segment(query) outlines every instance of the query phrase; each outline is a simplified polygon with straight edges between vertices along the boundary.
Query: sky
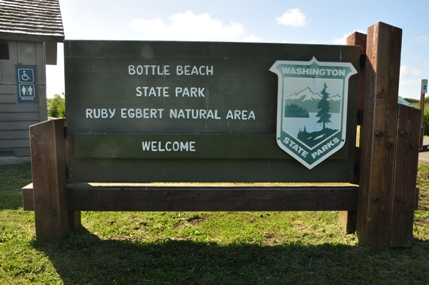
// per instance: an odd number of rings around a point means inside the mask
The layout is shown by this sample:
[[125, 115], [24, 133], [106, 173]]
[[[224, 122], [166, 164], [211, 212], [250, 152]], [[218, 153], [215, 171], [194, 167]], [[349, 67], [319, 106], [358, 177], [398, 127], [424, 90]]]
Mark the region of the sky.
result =
[[[368, 27], [378, 22], [382, 22], [402, 29], [402, 45], [399, 95], [405, 98], [420, 99], [421, 89], [421, 80], [429, 78], [429, 1], [379, 0], [344, 1], [330, 0], [323, 1], [309, 0], [304, 1], [272, 0], [257, 1], [253, 0], [169, 0], [123, 0], [119, 1], [105, 0], [60, 0], [60, 4], [66, 40], [124, 40], [207, 41], [288, 43], [315, 44], [345, 44], [346, 37], [356, 31], [366, 34]], [[47, 97], [64, 92], [64, 78], [63, 45], [58, 43], [58, 65], [47, 65]]]

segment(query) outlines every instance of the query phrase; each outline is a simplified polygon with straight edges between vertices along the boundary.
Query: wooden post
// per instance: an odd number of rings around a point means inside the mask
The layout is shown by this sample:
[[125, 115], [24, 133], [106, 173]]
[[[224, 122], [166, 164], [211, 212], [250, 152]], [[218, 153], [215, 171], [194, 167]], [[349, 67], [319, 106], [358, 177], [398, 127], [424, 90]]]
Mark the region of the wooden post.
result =
[[402, 30], [380, 22], [368, 28], [367, 41], [367, 58], [366, 62], [364, 116], [361, 134], [361, 141], [362, 145], [361, 156], [362, 161], [358, 202], [357, 225], [357, 234], [360, 242], [376, 249], [388, 248], [390, 243], [391, 211], [394, 198], [394, 183], [397, 133], [398, 103], [398, 94]]
[[399, 104], [398, 131], [399, 135], [397, 139], [394, 195], [394, 199], [392, 205], [392, 213], [390, 239], [390, 247], [407, 247], [411, 246], [413, 238], [413, 230], [414, 210], [417, 206], [416, 197], [416, 180], [418, 168], [419, 143], [420, 135], [420, 124], [421, 110]]
[[33, 192], [34, 209], [35, 213], [36, 237], [39, 239], [53, 238], [58, 239], [63, 239], [66, 235], [69, 229], [69, 214], [67, 209], [66, 196], [66, 185], [67, 181], [66, 174], [66, 150], [64, 134], [64, 119], [43, 122], [30, 127], [30, 140], [32, 164]]
[[[425, 93], [423, 91], [423, 79], [421, 83], [421, 89], [420, 100], [419, 104], [420, 102], [420, 110], [422, 111], [421, 122], [421, 127], [424, 128], [424, 115]], [[423, 134], [422, 135], [423, 137]]]
[[[361, 55], [363, 56], [366, 54], [367, 36], [366, 34], [355, 32], [347, 37], [346, 42], [347, 45], [356, 45], [361, 47]], [[361, 66], [360, 73], [359, 84], [358, 111], [362, 111], [364, 107], [365, 91], [365, 66]]]
[[[340, 223], [342, 224], [345, 229], [347, 234], [355, 233], [356, 229], [356, 211], [340, 211], [339, 214]], [[357, 45], [361, 47], [361, 54], [362, 56], [366, 54], [366, 46], [367, 36], [368, 35], [356, 32], [347, 37], [346, 44], [349, 45]], [[364, 105], [365, 83], [365, 71], [364, 66], [361, 66], [359, 77], [360, 75], [359, 82], [358, 109], [358, 117], [360, 117], [363, 112]], [[360, 166], [360, 147], [356, 149], [356, 158], [355, 163]], [[354, 183], [359, 184], [359, 174], [356, 174]], [[358, 118], [358, 124], [361, 124], [361, 120], [362, 119]], [[357, 140], [360, 140], [360, 133], [357, 137]], [[360, 146], [360, 141], [357, 141], [357, 146]]]
[[422, 79], [421, 86], [420, 102], [421, 118], [421, 124], [420, 128], [421, 130], [420, 145], [420, 149], [423, 149], [423, 140], [425, 131], [424, 120], [424, 112], [425, 98], [425, 94], [423, 88], [424, 83]]

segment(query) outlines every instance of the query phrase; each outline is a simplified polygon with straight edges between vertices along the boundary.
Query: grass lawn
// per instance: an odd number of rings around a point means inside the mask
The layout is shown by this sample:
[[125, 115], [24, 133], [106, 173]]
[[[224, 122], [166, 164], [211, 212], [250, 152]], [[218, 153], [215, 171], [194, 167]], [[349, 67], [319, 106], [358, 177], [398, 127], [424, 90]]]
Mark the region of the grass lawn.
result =
[[414, 240], [413, 247], [406, 249], [397, 249], [375, 252], [358, 244], [356, 235], [346, 235], [338, 220], [338, 212], [331, 211], [315, 212], [82, 212], [82, 222], [85, 229], [62, 242], [36, 242], [34, 232], [34, 213], [22, 210], [21, 187], [31, 182], [30, 164], [15, 166], [0, 166], [0, 284], [194, 284], [398, 284], [429, 284], [429, 164], [419, 164], [418, 185], [420, 192], [419, 210], [415, 212]]

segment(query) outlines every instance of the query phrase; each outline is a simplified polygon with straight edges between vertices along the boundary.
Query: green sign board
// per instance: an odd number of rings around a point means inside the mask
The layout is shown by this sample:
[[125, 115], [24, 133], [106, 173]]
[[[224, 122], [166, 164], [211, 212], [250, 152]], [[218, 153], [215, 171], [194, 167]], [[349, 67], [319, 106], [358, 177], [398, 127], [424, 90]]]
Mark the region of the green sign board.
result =
[[[65, 41], [66, 108], [67, 112], [68, 171], [69, 181], [143, 182], [154, 181], [200, 181], [215, 182], [230, 181], [253, 182], [310, 181], [351, 181], [353, 176], [358, 84], [357, 72], [360, 56], [360, 47], [345, 46], [244, 43], [92, 41]], [[311, 123], [297, 126], [309, 134], [329, 129], [335, 133], [326, 133], [324, 138], [308, 143], [293, 130], [294, 120], [286, 110], [293, 105], [317, 117]], [[310, 89], [316, 99], [329, 102], [329, 107], [322, 108], [293, 100], [291, 96], [306, 88]], [[307, 74], [283, 74], [282, 69], [293, 67], [297, 73], [300, 65], [320, 70], [329, 70], [330, 76], [322, 72]], [[289, 152], [287, 140], [297, 140], [298, 153]], [[332, 146], [325, 154], [317, 154], [319, 146]], [[305, 153], [309, 160], [300, 161], [299, 157]]]

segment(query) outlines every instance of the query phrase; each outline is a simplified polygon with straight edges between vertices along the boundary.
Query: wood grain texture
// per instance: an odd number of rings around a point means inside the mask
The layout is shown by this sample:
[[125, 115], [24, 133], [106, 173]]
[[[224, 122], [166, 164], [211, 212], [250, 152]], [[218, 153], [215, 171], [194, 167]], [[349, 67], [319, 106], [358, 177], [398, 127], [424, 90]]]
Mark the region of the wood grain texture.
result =
[[[304, 186], [298, 187], [286, 186], [215, 186], [211, 185], [191, 186], [133, 186], [117, 184], [113, 185], [95, 186], [88, 184], [67, 184], [67, 206], [70, 211], [277, 211], [326, 210], [356, 210], [357, 206], [358, 185], [340, 186]], [[24, 210], [31, 210], [31, 187], [29, 184], [23, 191]]]
[[398, 100], [398, 92], [402, 30], [380, 22], [368, 28], [367, 43], [367, 53], [365, 87], [364, 118], [361, 135], [361, 143], [362, 147], [361, 158], [361, 170], [357, 225], [357, 234], [361, 242], [377, 249], [389, 247], [391, 207], [393, 195], [397, 132]]
[[[345, 229], [347, 234], [355, 233], [356, 229], [356, 211], [340, 211], [339, 216], [340, 222]], [[366, 55], [366, 47], [367, 35], [359, 32], [355, 32], [347, 37], [346, 42], [347, 45], [356, 45], [361, 47], [361, 57]], [[365, 84], [365, 70], [364, 66], [360, 66], [359, 81], [358, 104], [358, 116], [363, 113], [364, 104]], [[359, 146], [360, 146], [360, 128], [358, 125], [357, 131], [356, 142], [357, 150], [356, 148], [355, 161], [356, 167], [360, 168], [361, 158], [361, 154]], [[356, 170], [353, 182], [354, 183], [358, 184], [360, 175], [359, 170]], [[358, 124], [361, 124], [361, 118], [358, 117], [357, 120]]]
[[417, 206], [416, 195], [416, 181], [418, 166], [419, 145], [420, 135], [420, 124], [421, 110], [402, 105], [399, 105], [398, 132], [399, 134], [397, 142], [396, 152], [395, 183], [393, 196], [391, 225], [390, 232], [390, 247], [407, 247], [411, 246], [413, 238], [413, 228], [414, 210]]
[[64, 133], [64, 120], [53, 120], [34, 125], [30, 127], [30, 138], [32, 165], [33, 187], [33, 202], [35, 214], [36, 233], [37, 239], [52, 238], [61, 239], [65, 237], [69, 229], [68, 212], [66, 198], [66, 157]]
[[[366, 55], [367, 35], [362, 33], [356, 32], [347, 37], [346, 42], [347, 45], [356, 45], [361, 47], [361, 55], [364, 56]], [[361, 66], [359, 76], [359, 89], [358, 106], [358, 110], [363, 110], [364, 106], [365, 82], [365, 66]]]

